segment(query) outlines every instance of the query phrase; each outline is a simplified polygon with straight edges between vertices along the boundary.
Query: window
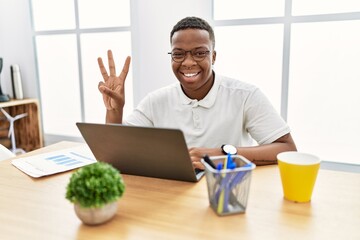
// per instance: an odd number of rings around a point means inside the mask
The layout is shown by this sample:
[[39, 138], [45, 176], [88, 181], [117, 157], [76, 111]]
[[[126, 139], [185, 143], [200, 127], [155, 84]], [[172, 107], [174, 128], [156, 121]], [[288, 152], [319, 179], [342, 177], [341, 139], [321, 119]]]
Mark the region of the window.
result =
[[214, 20], [239, 19], [255, 18], [262, 17], [260, 18], [269, 17], [283, 16], [284, 12], [284, 0], [214, 0]]
[[292, 0], [292, 15], [301, 15], [324, 14], [341, 13], [352, 12], [360, 12], [360, 1], [356, 0], [315, 0], [317, 1], [311, 0]]
[[359, 64], [360, 48], [360, 31], [360, 20], [356, 21], [345, 21], [310, 23], [294, 23], [292, 29], [289, 88], [289, 100], [288, 121], [301, 149], [314, 153], [319, 152], [323, 159], [356, 163], [360, 152], [358, 145], [358, 134], [360, 134], [360, 113], [359, 109], [360, 97], [358, 93], [360, 74]]
[[39, 76], [44, 129], [45, 133], [69, 135], [74, 131], [74, 123], [81, 120], [81, 101], [79, 85], [79, 68], [77, 58], [77, 53], [76, 36], [73, 34], [59, 34], [57, 35], [49, 35], [37, 36], [36, 43], [39, 71]]
[[65, 0], [61, 1], [53, 0], [47, 1], [49, 0], [32, 0], [32, 12], [34, 28], [37, 31], [56, 30], [75, 29], [76, 25], [74, 4], [74, 0]]
[[[81, 136], [74, 123], [81, 121], [103, 123], [105, 119], [105, 108], [102, 101], [102, 97], [97, 88], [98, 83], [102, 78], [97, 65], [97, 58], [101, 56], [107, 65], [107, 50], [112, 49], [117, 59], [125, 59], [125, 56], [130, 55], [131, 49], [130, 18], [130, 0], [32, 0], [32, 11], [39, 79], [44, 131], [45, 135], [52, 135], [76, 137]], [[126, 83], [127, 102], [124, 111], [125, 117], [132, 109], [132, 87], [131, 74], [129, 74]]]
[[79, 8], [79, 20], [80, 28], [102, 28], [107, 27], [130, 26], [130, 2], [127, 0], [78, 0]]
[[360, 134], [360, 112], [358, 108], [360, 98], [357, 89], [359, 89], [360, 69], [358, 65], [360, 53], [360, 32], [360, 2], [356, 0], [263, 0], [243, 0], [239, 1], [225, 0], [213, 0], [214, 25], [217, 39], [216, 44], [217, 55], [216, 70], [241, 80], [253, 83], [262, 89], [290, 126], [299, 151], [308, 152], [318, 155], [324, 160], [329, 161], [360, 164], [357, 157], [360, 153], [356, 145], [357, 139]]
[[[280, 112], [281, 90], [282, 54], [282, 40], [283, 26], [279, 24], [270, 24], [268, 25], [244, 26], [233, 26], [219, 27], [215, 28], [216, 44], [217, 58], [214, 67], [217, 72], [224, 73], [228, 76], [247, 82], [251, 83], [259, 87], [268, 97], [272, 102], [275, 108]], [[228, 61], [229, 58], [233, 61]]]
[[[123, 65], [121, 61], [125, 60], [126, 56], [130, 55], [131, 44], [130, 41], [131, 37], [129, 31], [124, 31], [122, 32], [89, 33], [81, 34], [81, 41], [82, 63], [83, 67], [87, 71], [83, 71], [84, 107], [86, 121], [93, 122], [99, 122], [104, 123], [105, 119], [105, 108], [100, 94], [97, 88], [98, 83], [101, 78], [97, 62], [97, 59], [100, 55], [107, 67], [107, 56], [106, 54], [108, 49], [112, 49], [115, 59], [117, 68], [116, 71], [117, 75], [119, 74]], [[126, 103], [124, 109], [124, 113], [131, 113], [133, 104], [132, 97], [132, 75], [130, 70], [125, 85]], [[96, 49], [93, 48], [97, 45]]]

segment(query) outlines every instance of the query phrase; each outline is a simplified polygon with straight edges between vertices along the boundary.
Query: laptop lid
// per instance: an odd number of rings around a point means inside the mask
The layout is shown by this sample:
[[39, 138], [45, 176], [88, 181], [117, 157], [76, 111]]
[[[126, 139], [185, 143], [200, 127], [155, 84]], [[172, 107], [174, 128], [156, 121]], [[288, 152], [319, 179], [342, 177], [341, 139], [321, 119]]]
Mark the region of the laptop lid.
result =
[[154, 128], [133, 126], [129, 126], [118, 124], [106, 124], [84, 123], [77, 122], [76, 124], [86, 142], [97, 160], [109, 163], [119, 170], [121, 173], [126, 174], [168, 179], [193, 182], [197, 181], [204, 175], [204, 171], [194, 171], [188, 151], [184, 136], [181, 130], [176, 129]]

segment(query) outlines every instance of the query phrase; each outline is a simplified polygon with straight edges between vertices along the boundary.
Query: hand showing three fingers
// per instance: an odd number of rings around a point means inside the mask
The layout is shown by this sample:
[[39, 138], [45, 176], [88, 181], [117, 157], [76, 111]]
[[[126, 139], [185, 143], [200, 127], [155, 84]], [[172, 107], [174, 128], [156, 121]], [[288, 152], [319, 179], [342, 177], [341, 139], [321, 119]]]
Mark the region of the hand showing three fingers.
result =
[[105, 82], [99, 82], [98, 89], [102, 93], [105, 106], [107, 110], [113, 110], [122, 111], [125, 103], [125, 81], [129, 70], [131, 58], [128, 56], [125, 61], [123, 68], [121, 72], [117, 77], [116, 70], [112, 52], [110, 49], [107, 53], [108, 57], [109, 70], [110, 74], [109, 75], [103, 63], [102, 58], [98, 58], [98, 64], [102, 75]]

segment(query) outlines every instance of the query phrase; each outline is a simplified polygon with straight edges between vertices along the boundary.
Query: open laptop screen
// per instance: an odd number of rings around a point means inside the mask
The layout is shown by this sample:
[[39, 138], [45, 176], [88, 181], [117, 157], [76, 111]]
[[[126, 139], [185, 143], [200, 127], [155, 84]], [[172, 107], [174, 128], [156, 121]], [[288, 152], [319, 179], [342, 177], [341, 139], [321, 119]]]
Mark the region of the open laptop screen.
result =
[[186, 143], [182, 131], [177, 129], [154, 128], [133, 126], [129, 126], [118, 124], [77, 123], [77, 126], [86, 142], [96, 158], [100, 161], [108, 162], [118, 169], [121, 173], [135, 175], [160, 178], [194, 182], [198, 181], [204, 174], [201, 170], [197, 175], [193, 168]]

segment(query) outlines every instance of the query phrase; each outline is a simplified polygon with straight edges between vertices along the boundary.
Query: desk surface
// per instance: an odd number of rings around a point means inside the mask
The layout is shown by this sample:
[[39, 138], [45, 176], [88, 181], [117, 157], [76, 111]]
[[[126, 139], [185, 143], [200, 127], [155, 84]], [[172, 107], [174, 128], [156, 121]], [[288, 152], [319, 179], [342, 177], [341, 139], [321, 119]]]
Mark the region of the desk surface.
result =
[[[0, 161], [0, 233], [1, 239], [154, 239], [309, 239], [360, 239], [360, 174], [325, 170], [320, 170], [311, 203], [300, 204], [287, 201], [283, 199], [281, 183], [277, 166], [266, 166], [256, 168], [253, 173], [247, 210], [245, 214], [239, 214], [230, 216], [218, 217], [209, 206], [205, 177], [199, 183], [192, 183], [127, 175], [123, 175], [126, 185], [125, 195], [119, 201], [119, 207], [117, 215], [108, 223], [93, 227], [83, 225], [76, 216], [72, 204], [65, 199], [65, 191], [71, 172], [63, 173], [38, 179], [31, 178], [12, 166], [10, 160]], [[62, 142], [26, 154], [29, 155], [71, 147], [81, 143]]]

